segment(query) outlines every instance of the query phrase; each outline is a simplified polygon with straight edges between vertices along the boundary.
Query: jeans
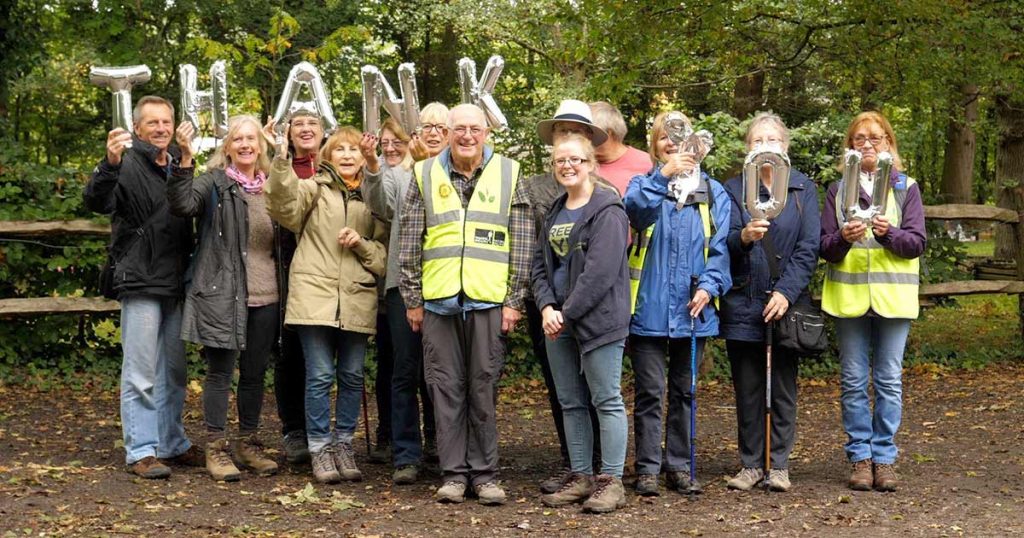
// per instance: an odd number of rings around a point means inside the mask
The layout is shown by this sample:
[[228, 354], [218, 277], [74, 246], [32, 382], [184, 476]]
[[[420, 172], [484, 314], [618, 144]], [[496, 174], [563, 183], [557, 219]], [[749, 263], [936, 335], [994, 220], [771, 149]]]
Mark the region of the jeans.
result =
[[[325, 326], [297, 326], [306, 361], [306, 387], [305, 392], [306, 426], [308, 444], [310, 452], [318, 452], [334, 441], [350, 444], [358, 421], [363, 387], [363, 369], [368, 335]], [[332, 437], [330, 421], [330, 392], [336, 378], [338, 387], [335, 403], [335, 429]]]
[[[662, 436], [665, 431], [665, 470], [672, 472], [689, 470], [691, 400], [693, 396], [690, 392], [690, 358], [691, 338], [650, 337], [630, 335], [630, 350], [635, 379], [634, 425], [636, 452], [636, 470], [638, 474], [659, 474], [662, 469]], [[662, 412], [666, 381], [666, 350], [668, 357], [668, 410], [665, 430], [662, 429]], [[697, 367], [702, 359], [705, 338], [697, 338]]]
[[391, 444], [392, 430], [392, 382], [394, 367], [394, 352], [393, 339], [387, 317], [382, 308], [377, 316], [376, 326], [378, 331], [375, 337], [377, 372], [374, 388], [378, 419], [375, 434], [375, 445], [384, 446]]
[[[895, 462], [898, 451], [893, 439], [902, 419], [902, 359], [911, 323], [910, 319], [891, 319], [869, 316], [849, 319], [835, 319], [841, 365], [841, 397], [843, 425], [848, 437], [845, 449], [849, 461], [856, 462], [871, 458], [875, 463], [890, 464]], [[874, 410], [872, 414], [868, 394], [869, 375], [874, 383]]]
[[128, 296], [121, 299], [121, 322], [123, 357], [121, 376], [120, 400], [123, 440], [126, 453], [126, 463], [131, 464], [146, 457], [171, 458], [186, 452], [191, 446], [182, 421], [182, 413], [185, 400], [187, 375], [184, 344], [180, 337], [182, 321], [182, 304], [180, 299], [145, 296]]
[[240, 433], [251, 433], [258, 430], [264, 395], [265, 375], [278, 326], [279, 314], [278, 303], [269, 305], [248, 308], [248, 324], [246, 328], [246, 347], [245, 351], [207, 347], [204, 352], [207, 363], [207, 373], [202, 395], [204, 415], [207, 431], [221, 438], [225, 432], [232, 379], [237, 359], [239, 374], [236, 400]]
[[[727, 340], [726, 345], [731, 367], [736, 403], [737, 427], [737, 440], [741, 463], [744, 468], [764, 468], [765, 431], [766, 347], [764, 343]], [[796, 435], [798, 357], [776, 346], [773, 349], [772, 366], [771, 469], [788, 469], [788, 459], [793, 449]]]
[[[274, 389], [278, 416], [282, 424], [282, 434], [286, 435], [305, 431], [305, 389], [306, 377], [305, 361], [301, 343], [298, 334], [294, 328], [285, 328], [280, 329], [280, 346], [274, 367]], [[284, 314], [279, 310], [279, 316]]]
[[546, 340], [546, 348], [563, 415], [572, 472], [593, 475], [594, 434], [589, 411], [591, 403], [598, 413], [602, 451], [601, 473], [621, 478], [625, 460], [628, 429], [628, 422], [621, 393], [621, 377], [624, 340], [604, 345], [585, 354], [581, 354], [575, 338], [565, 331], [555, 340]]
[[391, 402], [393, 460], [395, 467], [419, 464], [422, 458], [420, 427], [421, 404], [417, 398], [417, 391], [422, 399], [423, 435], [433, 441], [435, 434], [433, 405], [427, 393], [423, 373], [423, 348], [420, 334], [412, 331], [406, 318], [406, 307], [398, 288], [391, 288], [386, 293], [387, 318], [391, 337], [394, 361], [390, 398]]

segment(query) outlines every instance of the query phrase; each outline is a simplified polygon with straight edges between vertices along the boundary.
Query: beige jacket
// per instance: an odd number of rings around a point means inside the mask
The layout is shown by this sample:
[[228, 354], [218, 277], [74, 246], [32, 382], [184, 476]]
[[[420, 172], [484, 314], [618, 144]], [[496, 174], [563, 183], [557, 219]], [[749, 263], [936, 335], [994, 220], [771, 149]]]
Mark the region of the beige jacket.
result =
[[[350, 192], [322, 168], [309, 180], [300, 181], [292, 168], [290, 159], [274, 159], [269, 178], [264, 187], [269, 213], [275, 221], [297, 234], [298, 246], [290, 268], [285, 323], [289, 325], [314, 325], [335, 327], [343, 330], [369, 334], [375, 334], [378, 296], [376, 279], [385, 275], [387, 226], [372, 214], [358, 192]], [[349, 249], [338, 244], [337, 235], [345, 225], [355, 230], [364, 238], [356, 247]], [[308, 210], [309, 216], [303, 232], [303, 220]], [[318, 190], [322, 191], [318, 201], [316, 197]]]

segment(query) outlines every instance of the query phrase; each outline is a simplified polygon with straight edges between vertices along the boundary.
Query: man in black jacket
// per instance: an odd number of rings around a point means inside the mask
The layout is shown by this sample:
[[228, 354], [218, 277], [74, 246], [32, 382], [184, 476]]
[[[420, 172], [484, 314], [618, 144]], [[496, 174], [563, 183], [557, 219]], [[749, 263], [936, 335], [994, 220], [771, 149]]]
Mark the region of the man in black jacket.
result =
[[106, 156], [95, 169], [84, 193], [85, 206], [96, 212], [112, 215], [112, 239], [110, 250], [113, 267], [113, 286], [121, 305], [121, 322], [123, 357], [121, 379], [121, 419], [128, 471], [145, 478], [167, 478], [171, 471], [160, 459], [186, 465], [201, 466], [206, 464], [202, 451], [187, 439], [182, 422], [182, 413], [186, 392], [186, 362], [183, 342], [180, 337], [183, 289], [182, 279], [192, 247], [192, 225], [189, 219], [170, 215], [166, 192], [166, 181], [170, 166], [192, 167], [190, 154], [177, 163], [180, 153], [169, 146], [174, 134], [173, 105], [162, 97], [146, 96], [139, 100], [133, 112], [134, 136], [121, 128], [112, 129], [107, 136]]

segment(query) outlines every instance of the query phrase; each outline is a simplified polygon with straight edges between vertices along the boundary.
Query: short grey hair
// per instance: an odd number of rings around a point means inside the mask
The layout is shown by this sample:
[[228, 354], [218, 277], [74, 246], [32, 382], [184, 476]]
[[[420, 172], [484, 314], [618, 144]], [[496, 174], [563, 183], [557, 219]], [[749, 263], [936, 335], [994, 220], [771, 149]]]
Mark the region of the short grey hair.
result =
[[628, 132], [626, 123], [621, 113], [616, 107], [609, 103], [604, 101], [596, 101], [589, 104], [593, 117], [594, 124], [601, 128], [614, 140], [621, 143], [625, 138]]
[[755, 129], [763, 124], [768, 124], [776, 128], [779, 132], [781, 136], [783, 145], [788, 146], [790, 139], [790, 135], [788, 129], [784, 123], [780, 116], [770, 111], [762, 111], [755, 114], [747, 128], [745, 139], [745, 144], [749, 147], [752, 134]]
[[142, 108], [148, 104], [158, 104], [166, 106], [171, 110], [172, 122], [176, 111], [175, 110], [173, 104], [165, 98], [154, 95], [146, 95], [139, 99], [134, 108], [132, 115], [133, 123], [138, 123], [141, 119]]

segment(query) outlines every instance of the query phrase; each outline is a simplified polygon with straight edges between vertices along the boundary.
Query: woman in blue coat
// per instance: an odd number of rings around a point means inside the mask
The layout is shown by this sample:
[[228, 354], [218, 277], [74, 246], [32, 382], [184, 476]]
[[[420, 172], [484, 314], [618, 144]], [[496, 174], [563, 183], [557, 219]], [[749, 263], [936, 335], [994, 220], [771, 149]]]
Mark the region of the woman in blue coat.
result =
[[[635, 375], [635, 397], [634, 420], [638, 495], [658, 496], [658, 475], [662, 469], [662, 437], [665, 429], [665, 466], [667, 487], [679, 490], [689, 486], [691, 337], [697, 337], [698, 358], [702, 355], [705, 338], [718, 334], [718, 317], [712, 299], [721, 296], [731, 285], [726, 237], [728, 232], [730, 206], [728, 197], [721, 184], [705, 175], [688, 174], [697, 167], [696, 155], [684, 152], [668, 137], [665, 126], [665, 112], [656, 117], [651, 131], [649, 152], [659, 164], [648, 174], [634, 177], [629, 184], [624, 200], [631, 227], [641, 232], [629, 249], [630, 274], [637, 291], [635, 311], [630, 324], [629, 351]], [[666, 355], [668, 359], [668, 407], [667, 428], [662, 427], [662, 406], [666, 382]], [[691, 335], [691, 317], [696, 326]]]
[[[765, 328], [767, 323], [781, 318], [793, 303], [810, 301], [808, 287], [816, 267], [819, 247], [820, 218], [816, 185], [802, 173], [791, 169], [786, 204], [781, 214], [771, 221], [752, 218], [745, 209], [742, 177], [732, 178], [725, 186], [731, 200], [731, 221], [728, 238], [733, 286], [721, 301], [721, 334], [726, 340], [735, 391], [739, 449], [742, 468], [727, 484], [731, 489], [748, 490], [764, 478], [766, 361]], [[773, 348], [772, 379], [771, 464], [768, 479], [768, 487], [776, 491], [788, 491], [791, 485], [788, 473], [788, 460], [795, 438], [798, 357], [777, 346]], [[788, 150], [789, 134], [782, 120], [774, 113], [758, 113], [751, 122], [746, 135], [747, 151], [759, 145], [778, 145], [784, 153]], [[766, 241], [770, 241], [776, 257], [779, 277], [773, 282], [765, 248]], [[761, 183], [762, 199], [767, 196], [771, 186]]]

